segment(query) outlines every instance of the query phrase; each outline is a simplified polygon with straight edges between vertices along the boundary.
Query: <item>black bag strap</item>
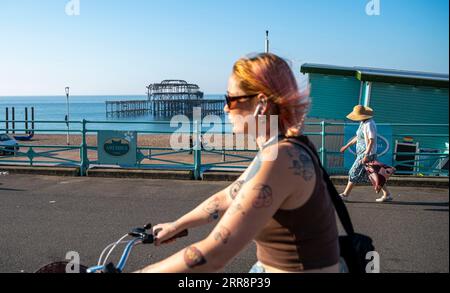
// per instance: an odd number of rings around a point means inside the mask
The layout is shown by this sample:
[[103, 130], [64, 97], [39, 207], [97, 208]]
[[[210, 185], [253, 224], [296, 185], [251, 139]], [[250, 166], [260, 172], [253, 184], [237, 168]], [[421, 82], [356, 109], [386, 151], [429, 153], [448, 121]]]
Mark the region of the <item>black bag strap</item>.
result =
[[347, 209], [344, 202], [340, 196], [334, 185], [331, 180], [327, 172], [323, 167], [317, 152], [309, 140], [307, 136], [300, 136], [298, 137], [291, 137], [295, 140], [288, 140], [290, 139], [285, 137], [286, 141], [287, 140], [297, 144], [307, 151], [309, 154], [316, 158], [322, 171], [323, 179], [326, 183], [328, 191], [339, 218], [344, 229], [348, 236], [354, 234], [354, 230], [352, 222]]

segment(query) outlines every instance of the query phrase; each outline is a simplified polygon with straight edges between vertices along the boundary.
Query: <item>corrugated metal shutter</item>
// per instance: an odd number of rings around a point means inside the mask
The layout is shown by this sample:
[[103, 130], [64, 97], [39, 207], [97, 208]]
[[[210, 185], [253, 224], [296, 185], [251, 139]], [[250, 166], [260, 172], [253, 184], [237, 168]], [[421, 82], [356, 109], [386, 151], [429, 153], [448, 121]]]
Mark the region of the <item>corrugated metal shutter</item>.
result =
[[[376, 123], [410, 123], [445, 124], [449, 124], [448, 115], [449, 108], [448, 105], [449, 98], [448, 89], [443, 88], [419, 87], [405, 85], [380, 83], [373, 83], [370, 102], [370, 106], [373, 107], [376, 114], [375, 119]], [[444, 149], [444, 142], [448, 142], [448, 127], [419, 127], [409, 126], [407, 127], [394, 127], [393, 134], [409, 134], [414, 137], [414, 134], [447, 134], [446, 138], [432, 138], [428, 137], [424, 138], [416, 137], [415, 140], [420, 142], [420, 148], [429, 148]]]
[[361, 85], [360, 81], [353, 77], [336, 76], [330, 75], [310, 74], [312, 107], [309, 116], [312, 117], [326, 119], [337, 119], [341, 120], [345, 119], [346, 115], [352, 111], [354, 105], [358, 105]]

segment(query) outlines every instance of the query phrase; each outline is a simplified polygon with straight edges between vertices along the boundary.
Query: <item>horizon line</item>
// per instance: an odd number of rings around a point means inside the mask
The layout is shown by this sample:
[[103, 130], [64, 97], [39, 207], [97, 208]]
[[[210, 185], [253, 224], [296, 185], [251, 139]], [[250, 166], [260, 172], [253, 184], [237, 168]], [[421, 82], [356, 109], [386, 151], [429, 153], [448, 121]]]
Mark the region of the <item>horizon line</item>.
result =
[[[70, 97], [81, 97], [100, 96], [146, 96], [147, 98], [147, 94], [90, 94], [92, 95], [86, 94], [82, 94], [72, 95], [71, 93]], [[44, 94], [42, 95], [0, 95], [0, 98], [9, 97], [66, 97], [66, 95], [65, 94], [57, 95], [53, 94], [49, 94], [49, 95]], [[204, 93], [204, 95], [224, 95], [224, 93]]]

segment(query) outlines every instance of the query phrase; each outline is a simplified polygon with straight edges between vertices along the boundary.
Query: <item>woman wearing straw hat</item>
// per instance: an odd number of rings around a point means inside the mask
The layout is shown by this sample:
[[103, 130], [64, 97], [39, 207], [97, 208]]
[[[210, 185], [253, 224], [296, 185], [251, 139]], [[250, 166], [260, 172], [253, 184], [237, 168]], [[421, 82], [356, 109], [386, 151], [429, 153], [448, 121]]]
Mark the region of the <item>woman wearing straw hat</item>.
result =
[[[356, 149], [357, 157], [349, 173], [349, 181], [345, 190], [340, 196], [344, 199], [348, 198], [355, 184], [370, 182], [364, 164], [377, 159], [377, 128], [373, 118], [374, 112], [370, 107], [359, 105], [357, 105], [347, 117], [349, 120], [361, 122], [356, 134], [356, 136], [339, 150], [343, 153], [350, 147], [356, 143]], [[382, 187], [383, 196], [375, 201], [379, 202], [391, 201], [392, 197], [386, 186]]]

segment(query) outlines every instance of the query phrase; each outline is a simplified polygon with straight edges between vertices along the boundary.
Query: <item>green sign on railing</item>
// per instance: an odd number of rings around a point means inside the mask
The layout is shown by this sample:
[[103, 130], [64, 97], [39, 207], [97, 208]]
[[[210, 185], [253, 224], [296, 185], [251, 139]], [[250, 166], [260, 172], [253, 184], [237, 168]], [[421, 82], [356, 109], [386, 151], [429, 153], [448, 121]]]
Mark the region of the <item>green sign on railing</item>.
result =
[[104, 165], [117, 165], [127, 167], [135, 167], [137, 164], [137, 132], [131, 131], [111, 131], [98, 131], [98, 163]]

